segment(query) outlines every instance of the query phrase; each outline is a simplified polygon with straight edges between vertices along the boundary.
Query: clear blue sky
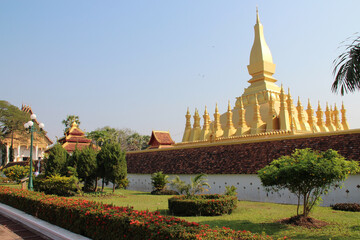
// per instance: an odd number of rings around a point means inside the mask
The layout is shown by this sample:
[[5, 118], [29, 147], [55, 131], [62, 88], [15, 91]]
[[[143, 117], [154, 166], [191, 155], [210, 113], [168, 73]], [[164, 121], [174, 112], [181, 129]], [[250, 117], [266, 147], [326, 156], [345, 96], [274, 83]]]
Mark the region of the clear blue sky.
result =
[[342, 52], [341, 42], [359, 32], [360, 20], [360, 1], [355, 0], [333, 1], [328, 0], [284, 1], [213, 1], [207, 0], [189, 1], [95, 1], [89, 0], [53, 1], [1, 0], [0, 5], [0, 70], [1, 92], [0, 98], [20, 107], [22, 103], [30, 105], [46, 128], [51, 139], [62, 136], [63, 127], [61, 121], [71, 114], [79, 115], [82, 128], [88, 131], [108, 125], [117, 128], [130, 128], [144, 134], [150, 134], [152, 130], [169, 130], [176, 142], [181, 140], [185, 123], [185, 114], [188, 106], [193, 114], [196, 106], [202, 113], [206, 104], [211, 115], [217, 101], [221, 112], [226, 112], [228, 99], [234, 105], [236, 97], [240, 96], [248, 85], [249, 76], [247, 69], [251, 47], [253, 43], [256, 5], [258, 5], [266, 40], [272, 52], [274, 62], [277, 66], [274, 77], [286, 87], [290, 87], [293, 98], [301, 97], [304, 106], [308, 97], [315, 108], [319, 99], [324, 109], [326, 100], [331, 104], [344, 102], [348, 111], [348, 119], [351, 128], [360, 128], [360, 92], [342, 97], [331, 92], [333, 60]]

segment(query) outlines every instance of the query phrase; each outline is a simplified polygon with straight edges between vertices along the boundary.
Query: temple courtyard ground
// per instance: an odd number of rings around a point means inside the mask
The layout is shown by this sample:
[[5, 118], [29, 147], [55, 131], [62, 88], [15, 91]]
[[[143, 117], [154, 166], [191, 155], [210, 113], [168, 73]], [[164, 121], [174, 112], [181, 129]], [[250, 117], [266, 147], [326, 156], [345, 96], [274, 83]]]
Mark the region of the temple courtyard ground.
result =
[[[360, 212], [352, 212], [336, 211], [329, 207], [315, 207], [314, 211], [309, 215], [314, 218], [329, 224], [320, 228], [309, 228], [289, 225], [280, 223], [280, 221], [289, 217], [296, 215], [296, 205], [291, 205], [257, 202], [239, 201], [237, 209], [230, 215], [217, 216], [213, 217], [180, 217], [186, 220], [203, 224], [207, 224], [211, 227], [219, 226], [220, 227], [228, 227], [235, 230], [247, 230], [256, 233], [260, 233], [264, 232], [275, 239], [286, 236], [292, 239], [312, 239], [329, 240], [360, 239]], [[89, 194], [76, 197], [106, 203], [111, 203], [118, 206], [132, 206], [137, 210], [159, 211], [163, 215], [168, 215], [168, 199], [172, 196], [159, 196], [144, 192], [133, 191], [120, 189], [116, 190], [114, 195], [111, 194], [111, 189], [105, 189], [106, 194], [96, 196]]]

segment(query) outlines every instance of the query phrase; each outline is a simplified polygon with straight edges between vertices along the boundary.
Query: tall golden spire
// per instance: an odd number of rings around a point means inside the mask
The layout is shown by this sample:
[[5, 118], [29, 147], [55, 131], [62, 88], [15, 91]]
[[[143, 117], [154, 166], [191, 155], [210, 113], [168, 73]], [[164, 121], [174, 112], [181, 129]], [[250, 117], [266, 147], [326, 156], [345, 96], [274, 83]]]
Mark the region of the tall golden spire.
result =
[[251, 125], [250, 133], [252, 134], [256, 134], [260, 132], [261, 130], [260, 128], [264, 123], [261, 118], [260, 111], [260, 105], [258, 103], [257, 95], [255, 95], [255, 101], [253, 113], [253, 121]]
[[229, 137], [235, 134], [236, 130], [234, 127], [232, 120], [233, 112], [232, 114], [231, 108], [230, 101], [229, 99], [228, 106], [228, 110], [226, 114], [227, 116], [227, 122], [226, 127], [224, 131], [224, 137]]
[[326, 126], [330, 132], [335, 131], [336, 131], [336, 127], [335, 126], [332, 122], [332, 118], [330, 109], [329, 108], [328, 103], [326, 103], [326, 109], [325, 113], [326, 117]]
[[237, 99], [239, 99], [239, 119], [236, 134], [238, 136], [245, 134], [249, 129], [249, 128], [246, 122], [245, 115], [245, 111], [243, 103], [242, 97], [241, 97]]
[[218, 105], [216, 102], [216, 106], [214, 116], [214, 120], [213, 127], [215, 135], [215, 137], [219, 137], [223, 135], [223, 132], [220, 121], [220, 115], [218, 109]]
[[190, 136], [191, 132], [191, 119], [190, 121], [191, 116], [189, 110], [189, 106], [187, 109], [187, 112], [185, 116], [186, 118], [186, 124], [184, 133], [183, 137], [182, 142], [186, 142], [189, 141]]
[[345, 130], [349, 130], [349, 127], [346, 116], [346, 110], [344, 106], [344, 103], [342, 102], [341, 114], [342, 116], [341, 124], [343, 125], [343, 129]]
[[201, 130], [200, 123], [200, 117], [197, 108], [195, 108], [195, 112], [193, 117], [194, 119], [193, 129], [191, 129], [191, 131], [189, 141], [195, 141], [200, 139]]
[[318, 101], [318, 108], [316, 113], [317, 117], [317, 124], [321, 132], [327, 132], [328, 130], [328, 128], [326, 127], [324, 122], [323, 119], [324, 112], [322, 110], [320, 105], [320, 101]]
[[275, 64], [273, 64], [272, 54], [265, 40], [263, 31], [263, 27], [260, 21], [259, 16], [258, 9], [256, 12], [256, 23], [254, 29], [255, 34], [254, 41], [251, 51], [250, 56], [250, 63], [248, 67], [249, 74], [253, 77], [249, 82], [250, 83], [263, 80], [267, 81], [276, 82], [276, 80], [272, 76], [275, 72]]

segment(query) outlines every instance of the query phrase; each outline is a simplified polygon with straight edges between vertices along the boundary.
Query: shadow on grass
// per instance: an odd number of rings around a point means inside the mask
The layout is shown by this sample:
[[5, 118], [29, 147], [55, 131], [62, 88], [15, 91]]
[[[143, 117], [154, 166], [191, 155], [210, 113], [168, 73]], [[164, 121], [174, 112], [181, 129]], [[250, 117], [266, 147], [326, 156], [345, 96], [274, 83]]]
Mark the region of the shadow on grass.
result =
[[218, 226], [224, 226], [229, 227], [232, 229], [241, 230], [245, 230], [260, 234], [264, 232], [268, 235], [271, 235], [276, 234], [281, 231], [288, 229], [288, 227], [289, 226], [278, 223], [254, 223], [250, 221], [246, 220], [206, 220], [204, 221], [198, 222], [202, 224], [207, 224], [211, 226], [211, 227]]
[[135, 193], [130, 194], [133, 195], [147, 195], [156, 196], [151, 194], [152, 193], [144, 192], [137, 192]]
[[346, 240], [344, 239], [350, 240], [355, 239], [350, 237], [347, 238], [343, 236], [339, 237], [335, 237], [331, 235], [315, 236], [310, 236], [307, 234], [296, 234], [291, 237], [291, 239], [299, 239], [316, 240]]

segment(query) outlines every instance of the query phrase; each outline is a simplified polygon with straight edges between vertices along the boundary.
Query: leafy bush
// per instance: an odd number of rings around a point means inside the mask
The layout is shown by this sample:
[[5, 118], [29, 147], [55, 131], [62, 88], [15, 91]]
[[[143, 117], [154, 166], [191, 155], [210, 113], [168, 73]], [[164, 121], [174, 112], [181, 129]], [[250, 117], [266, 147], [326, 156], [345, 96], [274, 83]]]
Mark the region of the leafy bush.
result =
[[181, 180], [179, 176], [176, 176], [171, 182], [171, 186], [177, 189], [180, 194], [185, 194], [187, 198], [191, 198], [195, 196], [195, 194], [200, 193], [204, 193], [202, 192], [208, 191], [208, 189], [204, 187], [209, 187], [210, 189], [210, 185], [207, 182], [206, 175], [202, 173], [197, 175], [194, 178], [190, 177], [190, 183], [188, 184]]
[[347, 211], [356, 212], [360, 212], [360, 204], [354, 203], [338, 203], [336, 204], [332, 206], [331, 205], [332, 209], [336, 210]]
[[0, 187], [0, 202], [16, 208], [46, 221], [95, 240], [106, 239], [110, 240], [121, 239], [155, 239], [159, 240], [168, 239], [172, 240], [211, 239], [265, 240], [271, 240], [272, 238], [263, 234], [262, 235], [245, 231], [237, 231], [227, 228], [215, 228], [211, 229], [208, 225], [201, 225], [194, 222], [190, 222], [174, 217], [159, 215], [159, 212], [137, 211], [130, 207], [119, 207], [92, 201], [59, 197], [42, 193], [16, 189], [7, 187]]
[[232, 185], [233, 186], [225, 186], [226, 190], [225, 189], [224, 195], [232, 196], [236, 196], [237, 194], [236, 190], [238, 189], [236, 187]]
[[44, 166], [46, 176], [49, 176], [57, 174], [66, 175], [67, 171], [67, 167], [66, 164], [68, 160], [69, 155], [65, 149], [63, 148], [61, 144], [58, 143], [51, 148], [50, 149], [48, 155], [44, 160], [44, 162], [45, 168]]
[[21, 179], [22, 179], [25, 177], [29, 176], [29, 172], [30, 168], [31, 167], [27, 166], [14, 165], [14, 166], [6, 168], [3, 171], [6, 177], [10, 179], [12, 181], [16, 181], [14, 182], [20, 183]]
[[164, 175], [162, 171], [154, 173], [151, 176], [151, 183], [155, 191], [160, 191], [166, 188], [166, 184], [169, 183], [168, 178], [169, 176], [165, 174]]
[[179, 216], [213, 216], [226, 214], [230, 214], [237, 206], [237, 197], [233, 196], [228, 196], [216, 194], [209, 194], [207, 195], [197, 195], [190, 199], [183, 195], [179, 196], [175, 196], [169, 199], [168, 200], [169, 210], [171, 214]]
[[78, 189], [77, 184], [78, 180], [75, 176], [69, 177], [57, 175], [53, 175], [55, 176], [47, 176], [49, 177], [41, 176], [35, 178], [34, 183], [34, 190], [36, 191], [43, 192], [47, 194], [52, 194], [60, 196], [73, 196], [77, 193]]

